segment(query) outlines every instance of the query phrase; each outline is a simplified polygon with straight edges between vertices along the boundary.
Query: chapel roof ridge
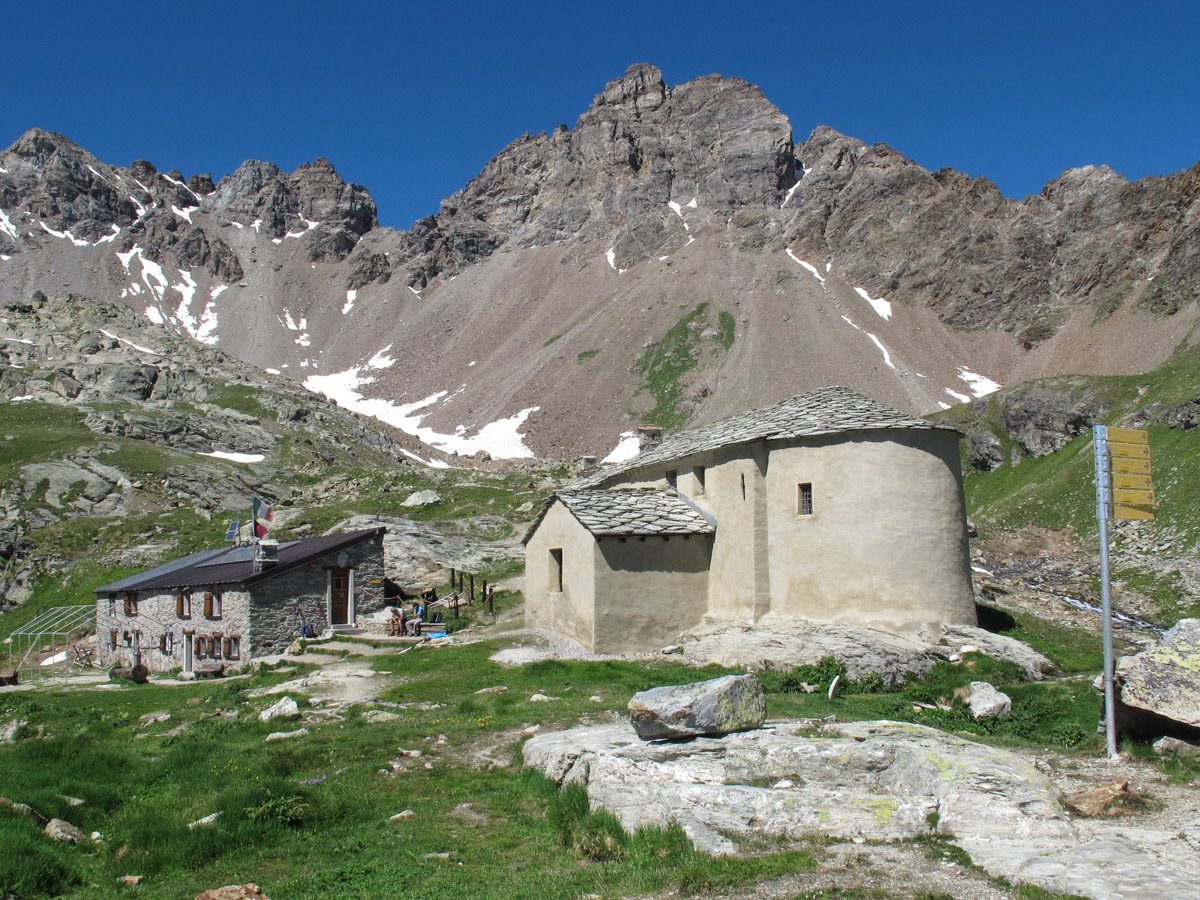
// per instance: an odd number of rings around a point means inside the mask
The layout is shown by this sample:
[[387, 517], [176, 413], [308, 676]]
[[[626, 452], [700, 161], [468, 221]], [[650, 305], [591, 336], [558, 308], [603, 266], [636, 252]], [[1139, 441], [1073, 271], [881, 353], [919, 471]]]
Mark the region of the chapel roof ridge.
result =
[[659, 445], [623, 462], [604, 467], [576, 483], [575, 489], [598, 487], [615, 475], [652, 465], [660, 464], [723, 447], [763, 440], [782, 440], [850, 432], [894, 429], [952, 431], [956, 429], [914, 416], [879, 403], [852, 389], [838, 385], [829, 385], [762, 407], [757, 408], [666, 437]]

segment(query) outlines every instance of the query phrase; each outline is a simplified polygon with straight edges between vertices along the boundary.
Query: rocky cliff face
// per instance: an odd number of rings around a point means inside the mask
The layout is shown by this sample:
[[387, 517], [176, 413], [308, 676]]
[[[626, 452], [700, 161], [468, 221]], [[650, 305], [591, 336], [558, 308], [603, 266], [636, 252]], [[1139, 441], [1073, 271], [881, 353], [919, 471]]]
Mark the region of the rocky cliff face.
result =
[[161, 174], [149, 162], [110, 167], [59, 135], [33, 130], [0, 155], [0, 298], [70, 291], [124, 302], [143, 316], [377, 415], [449, 452], [549, 456], [607, 452], [646, 415], [698, 423], [828, 383], [844, 383], [909, 411], [924, 412], [973, 399], [992, 387], [1048, 374], [1146, 371], [1165, 357], [1195, 326], [1200, 275], [1200, 168], [1130, 184], [1105, 167], [1070, 170], [1034, 197], [1008, 200], [989, 181], [948, 170], [930, 173], [883, 144], [870, 147], [822, 126], [795, 145], [789, 120], [751, 84], [715, 75], [669, 89], [654, 66], [638, 65], [607, 85], [573, 127], [518, 138], [432, 215], [402, 233], [379, 227], [372, 198], [321, 159], [288, 175], [269, 163], [250, 161], [215, 185], [208, 175]]

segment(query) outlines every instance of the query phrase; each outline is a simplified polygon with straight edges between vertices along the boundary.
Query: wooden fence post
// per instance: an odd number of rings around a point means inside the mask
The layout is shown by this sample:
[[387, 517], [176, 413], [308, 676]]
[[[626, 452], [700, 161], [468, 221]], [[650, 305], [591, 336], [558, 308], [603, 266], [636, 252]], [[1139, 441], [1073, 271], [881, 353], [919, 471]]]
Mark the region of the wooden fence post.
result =
[[468, 605], [473, 605], [475, 597], [475, 585], [474, 576], [472, 573], [469, 577], [469, 584]]
[[488, 610], [489, 614], [494, 614], [494, 586], [488, 591]]

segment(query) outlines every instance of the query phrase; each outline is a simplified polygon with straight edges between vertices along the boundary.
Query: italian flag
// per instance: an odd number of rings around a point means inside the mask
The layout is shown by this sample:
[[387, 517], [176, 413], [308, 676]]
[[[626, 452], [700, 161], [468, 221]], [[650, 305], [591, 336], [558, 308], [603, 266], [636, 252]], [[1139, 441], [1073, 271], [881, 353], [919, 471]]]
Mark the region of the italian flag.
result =
[[269, 524], [273, 519], [273, 509], [269, 503], [255, 496], [252, 505], [252, 516], [254, 536], [258, 538], [266, 537], [269, 529]]

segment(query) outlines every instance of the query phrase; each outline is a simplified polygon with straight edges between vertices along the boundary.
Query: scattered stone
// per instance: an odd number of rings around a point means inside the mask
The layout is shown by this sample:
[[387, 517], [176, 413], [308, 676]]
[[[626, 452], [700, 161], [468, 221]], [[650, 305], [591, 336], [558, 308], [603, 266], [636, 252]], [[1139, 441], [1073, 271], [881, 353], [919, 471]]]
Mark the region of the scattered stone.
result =
[[462, 820], [472, 824], [482, 824], [487, 822], [487, 816], [472, 809], [472, 804], [468, 802], [464, 802], [457, 805], [446, 813], [447, 816]]
[[193, 706], [202, 704], [205, 701], [199, 697], [192, 697], [187, 700], [186, 703], [187, 706]]
[[832, 680], [828, 689], [827, 695], [827, 699], [832, 700], [836, 695], [841, 676], [837, 675]]
[[188, 824], [187, 827], [190, 830], [200, 827], [209, 826], [215, 824], [222, 814], [221, 810], [207, 815]]
[[435, 852], [431, 853], [427, 853], [423, 855], [423, 859], [435, 859], [448, 860], [451, 855], [449, 852]]
[[503, 692], [508, 690], [507, 686], [494, 686], [477, 690], [475, 693], [480, 694]]
[[1082, 815], [1092, 817], [1098, 817], [1107, 814], [1113, 805], [1133, 797], [1128, 792], [1128, 782], [1120, 780], [1116, 780], [1068, 797], [1064, 799], [1064, 803], [1069, 807]]
[[249, 883], [242, 885], [232, 885], [206, 891], [198, 895], [194, 900], [269, 900], [257, 884]]
[[28, 723], [23, 720], [14, 719], [0, 726], [0, 743], [10, 743], [14, 742], [17, 731]]
[[419, 758], [423, 756], [423, 751], [418, 749], [414, 750], [407, 750], [400, 747], [398, 751], [401, 756], [412, 758]]
[[31, 820], [40, 828], [45, 828], [50, 820], [40, 814], [27, 804], [14, 802], [8, 798], [4, 797], [0, 797], [0, 807], [7, 807], [12, 809], [15, 813]]
[[558, 698], [540, 693], [535, 693], [530, 698], [528, 702], [550, 702], [558, 699]]
[[116, 880], [120, 884], [131, 887], [138, 885], [143, 880], [143, 876], [137, 875], [126, 875], [118, 877]]
[[383, 710], [373, 709], [362, 714], [362, 719], [370, 724], [378, 724], [397, 721], [404, 718], [399, 714]]
[[265, 739], [266, 742], [296, 738], [302, 736], [306, 736], [310, 733], [307, 728], [303, 728], [288, 732], [274, 732], [269, 734]]
[[392, 821], [408, 818], [415, 816], [414, 810], [406, 809], [390, 817]]
[[172, 718], [171, 712], [163, 710], [145, 714], [139, 717], [139, 723], [143, 726], [165, 722]]
[[658, 652], [663, 655], [669, 655], [678, 653], [681, 649], [680, 645], [676, 644], [672, 644], [661, 648]]
[[86, 837], [80, 829], [68, 822], [57, 818], [51, 818], [44, 828], [44, 833], [52, 840], [73, 844], [80, 844]]
[[1011, 711], [1011, 697], [999, 691], [989, 683], [977, 681], [970, 684], [970, 692], [966, 699], [974, 719], [998, 717], [1008, 715]]
[[196, 676], [195, 672], [190, 671], [181, 672], [178, 676], [179, 680], [187, 682], [196, 680]]
[[590, 702], [595, 702], [600, 703], [604, 702], [604, 698], [599, 695], [593, 695], [588, 698]]
[[289, 697], [285, 696], [271, 706], [259, 713], [259, 717], [260, 721], [266, 722], [274, 718], [281, 717], [293, 717], [299, 715], [299, 707], [297, 703]]
[[440, 496], [434, 490], [421, 490], [411, 494], [400, 504], [407, 507], [428, 506], [435, 505], [441, 502]]
[[1200, 757], [1200, 746], [1175, 738], [1167, 736], [1154, 742], [1153, 746], [1158, 756], [1175, 756], [1189, 758], [1195, 758]]
[[63, 795], [59, 795], [69, 806], [74, 807], [85, 805], [85, 799], [74, 797]]
[[639, 737], [644, 740], [689, 738], [701, 735], [720, 735], [757, 728], [763, 724], [766, 714], [765, 693], [754, 675], [726, 676], [708, 681], [684, 685], [660, 687], [635, 694], [629, 702], [630, 720]]

